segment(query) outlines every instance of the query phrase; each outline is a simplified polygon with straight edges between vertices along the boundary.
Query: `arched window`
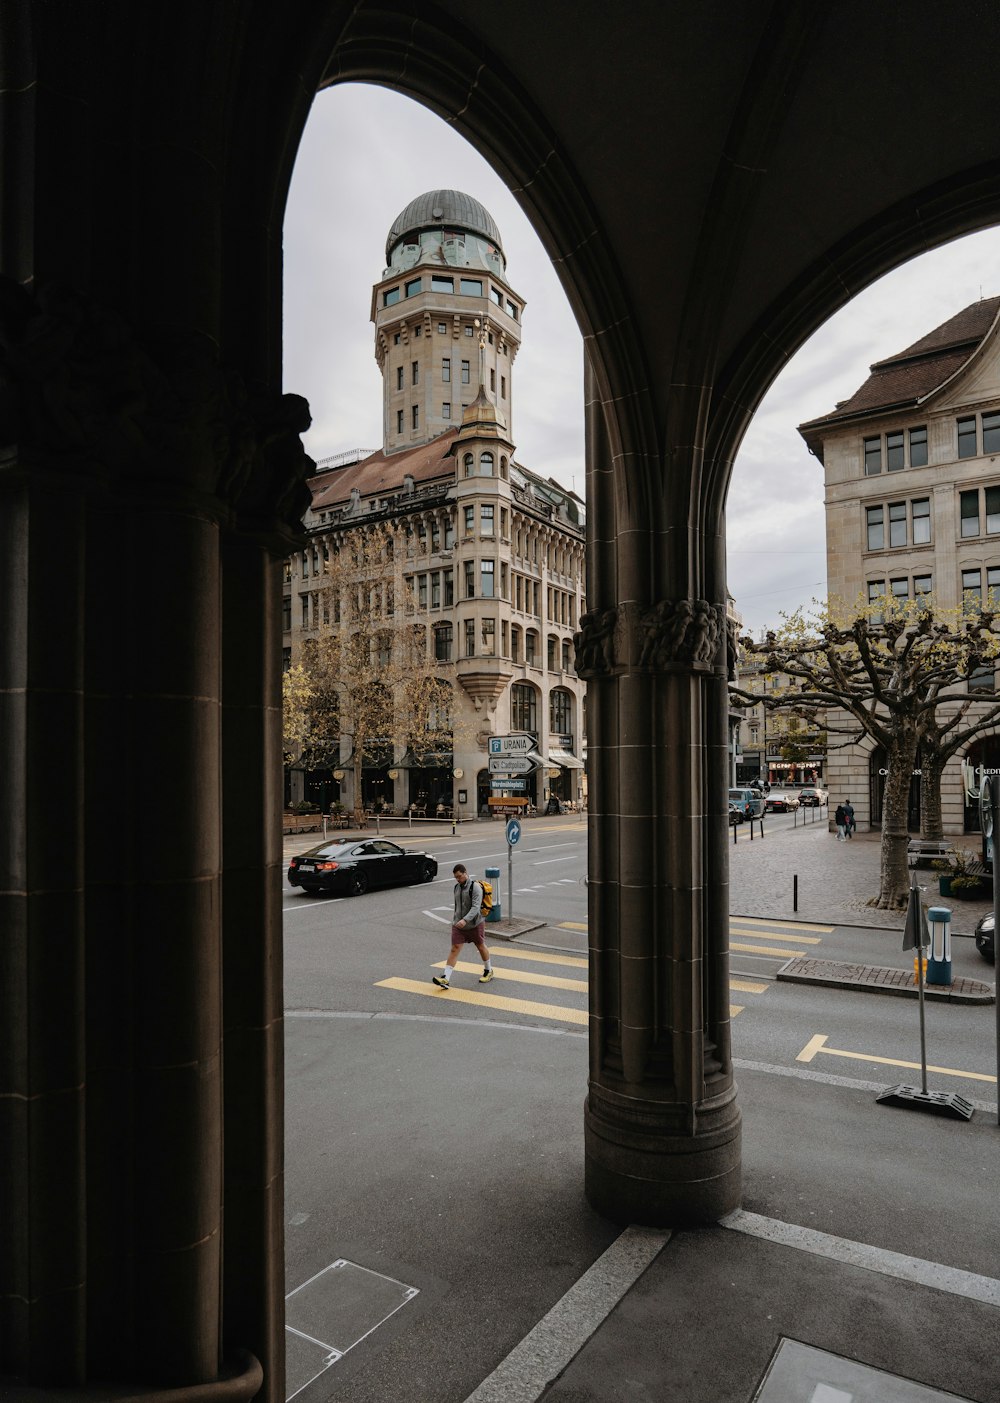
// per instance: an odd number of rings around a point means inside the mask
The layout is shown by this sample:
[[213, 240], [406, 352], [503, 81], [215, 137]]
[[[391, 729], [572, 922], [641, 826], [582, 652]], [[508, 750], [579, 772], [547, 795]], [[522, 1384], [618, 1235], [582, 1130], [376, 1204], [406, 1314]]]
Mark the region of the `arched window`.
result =
[[494, 457], [492, 453], [484, 451], [480, 456], [480, 475], [493, 477], [494, 473]]
[[453, 637], [453, 626], [450, 622], [437, 626], [434, 631], [435, 649], [435, 659], [439, 662], [448, 662], [452, 661]]
[[550, 695], [550, 731], [554, 734], [573, 736], [573, 695], [565, 688], [554, 688]]
[[537, 694], [535, 688], [525, 683], [514, 683], [511, 688], [511, 730], [535, 732], [537, 728]]
[[501, 456], [500, 463], [500, 475], [501, 479], [506, 480], [508, 479], [508, 460], [506, 456]]
[[474, 472], [474, 455], [471, 453], [466, 453], [463, 459], [464, 477], [471, 477]]

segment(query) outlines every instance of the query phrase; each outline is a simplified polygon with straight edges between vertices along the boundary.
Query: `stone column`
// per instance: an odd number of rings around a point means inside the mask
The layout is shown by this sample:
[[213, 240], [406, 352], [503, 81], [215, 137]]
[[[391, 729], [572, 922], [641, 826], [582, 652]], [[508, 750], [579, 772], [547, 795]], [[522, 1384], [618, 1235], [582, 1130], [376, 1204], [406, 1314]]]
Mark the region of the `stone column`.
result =
[[[727, 718], [725, 616], [721, 598], [701, 598], [694, 591], [656, 598], [654, 523], [636, 514], [624, 519], [623, 463], [613, 463], [592, 377], [588, 377], [589, 609], [576, 636], [577, 672], [588, 681], [590, 1010], [591, 1016], [590, 1078], [585, 1120], [587, 1194], [595, 1209], [618, 1221], [664, 1225], [715, 1221], [740, 1201], [740, 1120], [732, 1075], [728, 975], [728, 888], [725, 808]], [[703, 541], [706, 592], [725, 595], [715, 542]], [[633, 479], [629, 487], [641, 498], [641, 484]]]

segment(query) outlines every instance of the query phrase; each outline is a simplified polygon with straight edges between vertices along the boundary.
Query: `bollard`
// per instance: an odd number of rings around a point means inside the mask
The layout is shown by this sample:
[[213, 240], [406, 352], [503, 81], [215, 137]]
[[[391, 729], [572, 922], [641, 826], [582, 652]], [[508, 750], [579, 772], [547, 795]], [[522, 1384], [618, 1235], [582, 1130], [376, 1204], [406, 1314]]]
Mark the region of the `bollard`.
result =
[[493, 890], [493, 906], [487, 918], [489, 922], [499, 922], [502, 918], [502, 906], [500, 898], [500, 869], [495, 867], [486, 867], [484, 871], [484, 878], [491, 883]]
[[793, 874], [793, 912], [798, 912], [798, 874]]
[[932, 907], [928, 912], [928, 919], [930, 926], [930, 953], [926, 968], [928, 984], [951, 986], [952, 982], [952, 961], [950, 924], [952, 913], [950, 909], [942, 907]]

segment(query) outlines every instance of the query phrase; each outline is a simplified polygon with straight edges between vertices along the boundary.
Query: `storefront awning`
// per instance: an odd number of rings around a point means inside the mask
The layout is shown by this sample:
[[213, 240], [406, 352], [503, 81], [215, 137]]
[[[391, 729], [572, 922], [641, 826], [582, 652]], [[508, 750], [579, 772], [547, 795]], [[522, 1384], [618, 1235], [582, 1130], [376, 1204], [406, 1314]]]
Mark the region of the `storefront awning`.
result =
[[406, 770], [414, 770], [451, 768], [453, 764], [453, 752], [428, 752], [418, 755], [411, 749], [406, 751], [403, 757], [399, 760], [394, 762], [391, 768]]
[[548, 759], [550, 764], [564, 768], [580, 770], [584, 769], [583, 763], [574, 755], [568, 751], [560, 749], [548, 752]]

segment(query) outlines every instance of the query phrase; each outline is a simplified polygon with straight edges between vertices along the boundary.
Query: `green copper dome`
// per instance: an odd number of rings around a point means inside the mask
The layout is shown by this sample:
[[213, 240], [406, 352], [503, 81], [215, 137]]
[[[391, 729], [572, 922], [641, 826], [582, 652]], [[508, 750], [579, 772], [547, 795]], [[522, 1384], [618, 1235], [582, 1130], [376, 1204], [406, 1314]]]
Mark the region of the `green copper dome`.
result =
[[393, 222], [386, 241], [386, 264], [390, 262], [393, 250], [409, 235], [418, 234], [422, 231], [445, 228], [465, 231], [493, 243], [505, 261], [499, 230], [493, 218], [481, 203], [463, 192], [452, 190], [435, 190], [423, 194], [412, 200]]

